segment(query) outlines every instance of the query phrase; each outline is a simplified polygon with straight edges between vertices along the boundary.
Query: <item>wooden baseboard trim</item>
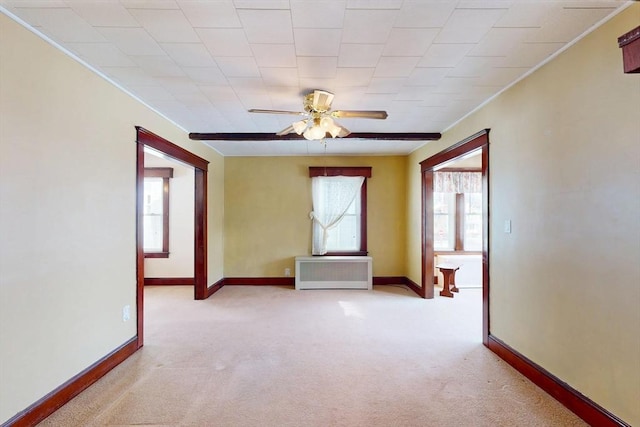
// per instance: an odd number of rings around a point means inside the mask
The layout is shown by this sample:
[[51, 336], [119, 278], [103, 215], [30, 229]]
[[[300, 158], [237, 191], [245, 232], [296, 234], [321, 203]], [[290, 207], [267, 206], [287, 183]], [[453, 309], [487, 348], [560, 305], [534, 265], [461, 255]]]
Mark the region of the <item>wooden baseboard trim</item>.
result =
[[372, 279], [372, 283], [374, 286], [379, 285], [404, 285], [406, 282], [406, 277], [402, 276], [374, 276]]
[[154, 286], [175, 286], [184, 285], [195, 286], [195, 280], [193, 277], [189, 278], [179, 278], [144, 278], [144, 285], [147, 286], [153, 285]]
[[121, 346], [95, 363], [19, 413], [2, 424], [2, 427], [14, 427], [33, 426], [40, 422], [50, 415], [98, 380], [115, 367], [129, 357], [138, 350], [137, 337], [133, 337]]
[[260, 277], [244, 278], [232, 277], [230, 278], [224, 278], [224, 285], [227, 286], [242, 285], [249, 286], [295, 286], [295, 277]]
[[226, 279], [222, 278], [209, 287], [207, 289], [207, 293], [206, 298], [210, 297], [212, 295], [221, 289], [224, 285], [225, 280]]
[[417, 284], [407, 277], [404, 277], [405, 280], [404, 284], [417, 294], [419, 296], [423, 298], [424, 298], [424, 295], [422, 291], [422, 287]]
[[488, 335], [488, 347], [492, 351], [539, 387], [549, 394], [590, 425], [603, 427], [614, 426], [631, 427], [626, 423], [579, 392], [515, 350], [494, 336]]

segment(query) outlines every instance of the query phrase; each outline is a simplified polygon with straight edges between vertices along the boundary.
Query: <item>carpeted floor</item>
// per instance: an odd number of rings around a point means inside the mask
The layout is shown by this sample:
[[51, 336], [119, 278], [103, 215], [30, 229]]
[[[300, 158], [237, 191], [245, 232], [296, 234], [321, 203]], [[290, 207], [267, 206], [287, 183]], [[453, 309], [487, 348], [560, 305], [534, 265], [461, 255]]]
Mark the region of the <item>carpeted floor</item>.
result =
[[41, 426], [127, 426], [131, 425], [210, 426], [585, 426], [580, 419], [511, 368], [481, 344], [481, 289], [463, 289], [452, 299], [437, 296], [432, 300], [422, 300], [404, 286], [376, 286], [373, 291], [328, 290], [298, 291], [284, 287], [226, 286], [206, 301], [194, 301], [192, 287], [148, 287], [145, 291], [145, 347], [43, 422]]

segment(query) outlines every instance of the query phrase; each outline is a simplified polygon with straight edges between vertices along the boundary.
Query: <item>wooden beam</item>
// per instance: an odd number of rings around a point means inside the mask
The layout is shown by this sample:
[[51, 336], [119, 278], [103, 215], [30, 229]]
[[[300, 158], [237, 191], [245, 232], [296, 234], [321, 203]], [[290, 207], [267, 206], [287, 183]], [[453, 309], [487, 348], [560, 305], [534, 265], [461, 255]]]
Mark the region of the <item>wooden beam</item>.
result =
[[[224, 141], [267, 141], [290, 140], [304, 140], [304, 137], [295, 133], [279, 136], [274, 133], [190, 133], [189, 138], [193, 140]], [[440, 133], [352, 133], [342, 138], [351, 139], [391, 140], [418, 141], [429, 141], [438, 140], [442, 137]]]

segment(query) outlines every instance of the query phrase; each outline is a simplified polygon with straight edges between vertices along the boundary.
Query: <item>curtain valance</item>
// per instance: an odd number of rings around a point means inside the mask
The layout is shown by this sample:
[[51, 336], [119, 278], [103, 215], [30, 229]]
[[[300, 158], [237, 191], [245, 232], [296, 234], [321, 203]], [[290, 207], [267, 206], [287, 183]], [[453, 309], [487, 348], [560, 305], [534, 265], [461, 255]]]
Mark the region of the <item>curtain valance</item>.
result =
[[443, 171], [443, 172], [436, 171], [433, 175], [434, 192], [455, 193], [482, 193], [482, 172]]

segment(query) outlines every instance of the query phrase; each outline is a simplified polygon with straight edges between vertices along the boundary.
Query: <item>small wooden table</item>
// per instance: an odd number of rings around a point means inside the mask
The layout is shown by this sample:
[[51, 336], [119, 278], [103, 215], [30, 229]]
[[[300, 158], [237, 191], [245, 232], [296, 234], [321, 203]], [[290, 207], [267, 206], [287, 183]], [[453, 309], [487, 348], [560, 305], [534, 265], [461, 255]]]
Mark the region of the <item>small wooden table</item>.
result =
[[[455, 273], [460, 267], [460, 265], [454, 264], [438, 264], [436, 266], [443, 275], [443, 290], [439, 292], [441, 296], [453, 298], [455, 296], [451, 293], [459, 291], [455, 284]], [[451, 288], [449, 287], [451, 284]]]

